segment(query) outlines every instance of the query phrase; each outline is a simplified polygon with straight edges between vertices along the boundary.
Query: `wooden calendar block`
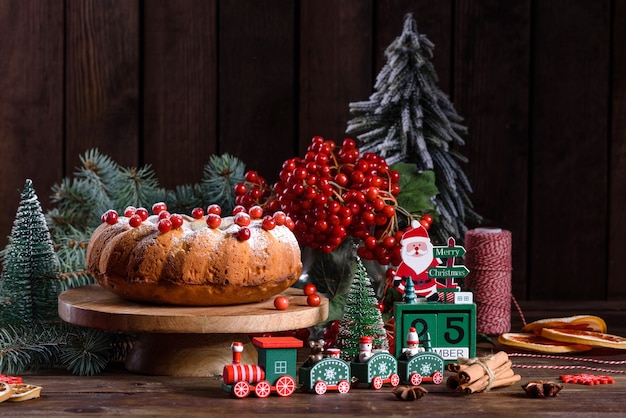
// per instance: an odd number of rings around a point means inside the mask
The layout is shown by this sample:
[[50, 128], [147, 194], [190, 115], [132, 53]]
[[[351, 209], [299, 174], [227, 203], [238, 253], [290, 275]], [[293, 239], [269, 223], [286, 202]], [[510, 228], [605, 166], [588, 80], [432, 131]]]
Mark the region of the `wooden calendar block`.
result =
[[396, 342], [395, 353], [397, 358], [402, 353], [402, 349], [406, 346], [406, 337], [410, 327], [414, 327], [418, 335], [421, 344], [426, 350], [435, 352], [448, 362], [455, 361], [460, 357], [469, 358], [475, 357], [476, 347], [476, 305], [472, 303], [455, 304], [436, 302], [420, 302], [416, 303], [395, 303]]

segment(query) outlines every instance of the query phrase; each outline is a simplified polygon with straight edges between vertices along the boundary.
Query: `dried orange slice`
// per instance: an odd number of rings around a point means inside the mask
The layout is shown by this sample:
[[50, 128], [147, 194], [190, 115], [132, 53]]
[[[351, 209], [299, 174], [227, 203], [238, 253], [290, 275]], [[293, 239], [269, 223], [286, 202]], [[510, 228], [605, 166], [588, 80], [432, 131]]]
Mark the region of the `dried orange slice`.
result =
[[607, 333], [607, 326], [604, 320], [599, 317], [591, 315], [578, 315], [574, 316], [559, 318], [551, 318], [535, 321], [524, 326], [521, 331], [525, 333], [534, 333], [540, 335], [543, 328], [560, 329], [574, 329], [588, 331], [593, 331], [603, 333]]
[[543, 328], [540, 336], [556, 341], [587, 345], [595, 347], [602, 347], [618, 349], [626, 349], [626, 338], [619, 336], [599, 332], [569, 329], [557, 329]]
[[7, 401], [13, 402], [17, 402], [24, 401], [40, 397], [42, 387], [34, 385], [26, 384], [12, 384], [13, 394]]
[[502, 344], [536, 352], [547, 353], [567, 353], [588, 351], [592, 349], [590, 345], [571, 343], [552, 340], [532, 333], [505, 333], [498, 336], [498, 341]]
[[0, 403], [8, 399], [12, 396], [13, 392], [13, 390], [10, 384], [0, 381]]

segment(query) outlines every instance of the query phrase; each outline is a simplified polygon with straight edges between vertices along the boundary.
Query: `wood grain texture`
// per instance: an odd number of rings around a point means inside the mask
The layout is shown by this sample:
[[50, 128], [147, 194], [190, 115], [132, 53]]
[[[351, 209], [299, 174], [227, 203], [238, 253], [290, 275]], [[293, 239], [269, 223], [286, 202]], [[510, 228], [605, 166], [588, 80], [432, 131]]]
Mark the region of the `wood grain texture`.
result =
[[65, 121], [66, 129], [64, 141], [67, 164], [65, 175], [71, 175], [80, 163], [79, 156], [89, 149], [96, 148], [123, 166], [137, 166], [139, 151], [138, 129], [139, 125], [139, 1], [101, 0], [69, 0], [66, 4], [66, 32]]
[[196, 307], [162, 306], [136, 303], [124, 300], [97, 285], [90, 285], [79, 288], [71, 289], [59, 295], [59, 314], [62, 320], [73, 324], [116, 332], [161, 333], [201, 333], [205, 334], [252, 333], [292, 330], [309, 327], [325, 320], [328, 315], [328, 300], [323, 297], [320, 306], [314, 307], [308, 306], [302, 291], [291, 288], [282, 293], [290, 299], [289, 309], [283, 311], [275, 309], [272, 298], [260, 303], [214, 307]]
[[299, 122], [299, 155], [303, 155], [313, 136], [317, 135], [334, 140], [339, 144], [343, 141], [349, 117], [349, 102], [366, 100], [372, 92], [372, 45], [373, 41], [372, 12], [372, 1], [354, 0], [339, 2], [327, 0], [313, 2], [307, 1], [301, 3]]
[[611, 83], [611, 113], [610, 162], [609, 214], [607, 219], [608, 223], [609, 244], [608, 255], [607, 295], [609, 300], [626, 299], [626, 287], [624, 283], [623, 260], [626, 260], [626, 247], [624, 238], [626, 234], [626, 92], [626, 41], [626, 0], [616, 0], [614, 8], [613, 33]]
[[173, 188], [178, 185], [196, 183], [201, 180], [204, 166], [209, 162], [209, 157], [217, 152], [217, 92], [218, 88], [217, 59], [217, 3], [213, 0], [160, 0], [144, 3], [143, 52], [143, 157], [145, 163], [152, 165], [163, 187]]
[[608, 199], [608, 145], [606, 140], [608, 133], [608, 83], [610, 50], [610, 1], [599, 1], [591, 3], [584, 1], [542, 1], [536, 3], [533, 37], [534, 46], [532, 75], [531, 124], [531, 150], [529, 162], [531, 166], [530, 225], [529, 247], [531, 254], [528, 276], [532, 278], [529, 284], [529, 298], [534, 299], [550, 299], [556, 294], [566, 298], [602, 299], [606, 297], [606, 275], [607, 239], [606, 218]]
[[462, 164], [474, 191], [471, 197], [475, 210], [485, 218], [484, 226], [503, 228], [511, 231], [513, 235], [513, 294], [517, 297], [526, 298], [527, 225], [529, 133], [528, 129], [530, 48], [530, 1], [518, 0], [510, 2], [485, 2], [465, 1], [457, 2], [455, 28], [457, 39], [455, 43], [454, 78], [455, 106], [458, 113], [465, 118], [464, 123], [468, 128], [465, 146], [457, 149], [470, 160], [467, 164]]
[[470, 131], [461, 150], [470, 160], [464, 167], [474, 189], [472, 200], [478, 212], [488, 217], [489, 224], [513, 231], [513, 289], [518, 299], [626, 299], [620, 262], [626, 255], [626, 193], [624, 26], [625, 0], [561, 0], [469, 1], [391, 0], [301, 1], [131, 0], [0, 0], [0, 195], [0, 248], [7, 242], [25, 179], [31, 178], [46, 211], [52, 186], [74, 172], [80, 154], [95, 147], [126, 167], [151, 163], [161, 184], [167, 188], [198, 181], [211, 154], [229, 152], [274, 182], [285, 159], [302, 155], [313, 134], [341, 140], [347, 123], [349, 102], [367, 99], [372, 93], [375, 77], [384, 63], [383, 51], [401, 32], [403, 15], [412, 11], [420, 31], [436, 44], [434, 62], [442, 90], [448, 94]]
[[260, 2], [253, 0], [235, 0], [220, 3], [219, 12], [219, 106], [219, 133], [218, 152], [227, 152], [243, 160], [248, 169], [257, 171], [270, 182], [276, 181], [283, 161], [298, 154], [294, 139], [296, 119], [296, 62], [295, 58], [296, 44], [295, 3], [290, 0], [277, 0], [269, 2]]
[[[153, 376], [130, 373], [120, 365], [111, 365], [101, 374], [89, 377], [73, 376], [61, 369], [45, 370], [34, 374], [28, 373], [23, 376], [26, 383], [43, 386], [41, 398], [23, 403], [5, 403], [1, 405], [3, 416], [36, 416], [47, 417], [76, 415], [173, 416], [233, 416], [271, 415], [277, 417], [312, 415], [323, 416], [333, 413], [343, 417], [378, 417], [382, 415], [415, 416], [418, 411], [428, 411], [428, 417], [449, 417], [454, 415], [473, 416], [541, 417], [548, 416], [592, 416], [615, 417], [623, 415], [626, 396], [626, 374], [612, 374], [617, 383], [604, 385], [588, 385], [566, 384], [558, 397], [546, 399], [532, 399], [527, 397], [520, 385], [535, 379], [559, 381], [559, 374], [581, 373], [608, 374], [583, 370], [562, 370], [537, 367], [572, 365], [595, 365], [588, 362], [578, 362], [567, 358], [553, 359], [511, 357], [514, 371], [522, 376], [520, 384], [496, 389], [486, 393], [459, 395], [448, 391], [445, 385], [421, 384], [430, 392], [415, 402], [400, 402], [386, 385], [379, 391], [360, 386], [343, 395], [330, 392], [321, 396], [297, 390], [291, 397], [283, 398], [273, 395], [262, 400], [253, 396], [243, 400], [234, 398], [221, 389], [221, 378]], [[542, 303], [522, 304], [527, 320], [532, 320], [593, 312], [606, 319], [610, 330], [619, 335], [626, 335], [624, 304], [612, 303]], [[606, 360], [626, 361], [626, 353], [622, 350], [595, 349], [578, 357]], [[626, 365], [601, 365], [609, 369], [625, 371]], [[298, 351], [298, 359], [304, 362], [309, 350], [303, 349]], [[489, 354], [491, 349], [482, 347], [478, 355]], [[515, 318], [515, 329], [522, 327], [519, 318]], [[497, 352], [505, 347], [498, 344], [492, 349]], [[536, 368], [521, 368], [517, 366], [530, 366]], [[508, 349], [509, 354], [518, 350]]]
[[0, 130], [0, 202], [0, 249], [5, 247], [13, 222], [26, 179], [31, 178], [43, 207], [47, 206], [52, 185], [63, 176], [63, 40], [63, 3], [58, 1], [20, 0], [2, 0], [0, 6]]

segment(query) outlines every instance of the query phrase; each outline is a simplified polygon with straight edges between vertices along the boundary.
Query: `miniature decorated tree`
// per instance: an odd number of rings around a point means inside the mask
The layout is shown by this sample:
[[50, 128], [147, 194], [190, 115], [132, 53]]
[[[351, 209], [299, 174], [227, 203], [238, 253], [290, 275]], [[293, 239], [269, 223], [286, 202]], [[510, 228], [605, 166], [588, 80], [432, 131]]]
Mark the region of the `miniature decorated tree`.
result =
[[98, 373], [113, 359], [123, 359], [132, 343], [132, 338], [128, 335], [106, 332], [62, 323], [57, 313], [57, 298], [60, 291], [94, 282], [86, 268], [85, 260], [87, 244], [93, 231], [101, 223], [101, 216], [108, 208], [123, 212], [127, 206], [145, 206], [162, 200], [174, 211], [190, 214], [193, 207], [205, 207], [213, 203], [220, 204], [223, 209], [232, 208], [234, 200], [233, 185], [243, 180], [244, 164], [230, 155], [212, 156], [205, 169], [200, 184], [178, 186], [174, 191], [161, 188], [150, 166], [135, 168], [121, 167], [107, 156], [92, 149], [80, 157], [82, 164], [71, 178], [66, 178], [54, 186], [51, 200], [55, 207], [43, 215], [31, 182], [27, 181], [8, 246], [1, 252], [5, 261], [0, 290], [0, 373], [19, 374], [25, 370], [34, 370], [60, 363], [76, 374], [91, 375]]
[[369, 277], [361, 260], [357, 255], [356, 272], [345, 301], [343, 316], [340, 321], [337, 342], [342, 352], [342, 358], [349, 361], [359, 354], [359, 338], [366, 336], [372, 337], [372, 348], [388, 350], [389, 346], [378, 302]]
[[387, 62], [378, 75], [375, 85], [375, 91], [367, 101], [353, 102], [349, 106], [353, 118], [348, 122], [347, 133], [358, 137], [362, 151], [378, 153], [389, 163], [406, 162], [414, 163], [419, 170], [434, 170], [436, 178], [436, 184], [439, 194], [433, 198], [439, 218], [433, 225], [433, 234], [436, 240], [443, 243], [451, 235], [461, 240], [467, 230], [466, 221], [480, 221], [481, 217], [473, 210], [470, 198], [471, 186], [459, 163], [468, 161], [454, 146], [465, 145], [461, 136], [467, 132], [467, 128], [461, 124], [462, 120], [447, 97], [437, 85], [438, 79], [432, 62], [434, 46], [425, 35], [418, 33], [415, 21], [410, 13], [404, 19], [403, 33], [391, 43], [385, 52]]
[[3, 324], [29, 323], [35, 321], [47, 321], [56, 317], [57, 300], [59, 285], [59, 264], [42, 209], [30, 178], [26, 183], [21, 195], [21, 199], [7, 247], [4, 254], [4, 262], [2, 275], [0, 279], [1, 319]]

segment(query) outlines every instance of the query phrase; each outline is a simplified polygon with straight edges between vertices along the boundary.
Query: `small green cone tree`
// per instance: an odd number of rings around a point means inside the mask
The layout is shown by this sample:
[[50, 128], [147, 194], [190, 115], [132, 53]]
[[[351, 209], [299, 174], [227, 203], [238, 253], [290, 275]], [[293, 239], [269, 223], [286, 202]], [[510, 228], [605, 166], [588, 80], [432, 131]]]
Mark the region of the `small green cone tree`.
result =
[[337, 342], [341, 351], [342, 358], [349, 361], [359, 354], [359, 339], [363, 336], [371, 336], [373, 349], [389, 350], [389, 346], [378, 302], [369, 277], [361, 260], [357, 255], [357, 263], [355, 275], [345, 301], [343, 315], [340, 321]]
[[80, 157], [82, 164], [75, 172], [73, 178], [65, 178], [52, 189], [51, 203], [55, 206], [44, 215], [29, 179], [26, 183], [8, 246], [0, 253], [5, 266], [0, 279], [0, 373], [15, 374], [61, 364], [74, 374], [85, 375], [98, 374], [111, 360], [123, 360], [132, 344], [132, 335], [113, 333], [63, 323], [57, 313], [57, 298], [61, 291], [95, 282], [86, 268], [86, 248], [92, 232], [101, 222], [100, 216], [108, 209], [115, 209], [121, 214], [128, 205], [150, 208], [153, 203], [165, 201], [170, 211], [189, 214], [194, 207], [204, 207], [214, 203], [219, 204], [225, 213], [232, 210], [234, 199], [233, 185], [243, 181], [245, 166], [241, 161], [231, 155], [212, 156], [206, 166], [200, 183], [178, 186], [174, 191], [161, 188], [155, 174], [149, 165], [138, 168], [121, 166], [96, 150], [90, 150]]
[[10, 324], [29, 323], [35, 321], [48, 321], [56, 318], [57, 298], [59, 291], [59, 264], [42, 209], [30, 178], [26, 183], [21, 195], [21, 199], [4, 257], [3, 271], [0, 280], [1, 319], [3, 324]]
[[438, 79], [432, 62], [434, 45], [426, 36], [418, 33], [416, 23], [411, 14], [406, 14], [402, 34], [391, 43], [385, 51], [386, 63], [378, 75], [374, 87], [375, 91], [367, 101], [349, 103], [350, 114], [354, 117], [347, 124], [347, 134], [357, 136], [362, 152], [373, 152], [385, 158], [389, 165], [401, 162], [415, 163], [419, 170], [433, 170], [435, 174], [435, 184], [440, 193], [434, 197], [434, 204], [439, 216], [438, 222], [433, 223], [431, 235], [437, 242], [445, 243], [448, 237], [453, 236], [462, 241], [467, 228], [466, 221], [480, 222], [481, 217], [475, 213], [469, 195], [472, 191], [470, 184], [459, 163], [468, 161], [454, 146], [464, 145], [464, 140], [460, 137], [468, 131], [447, 96], [437, 85]]

